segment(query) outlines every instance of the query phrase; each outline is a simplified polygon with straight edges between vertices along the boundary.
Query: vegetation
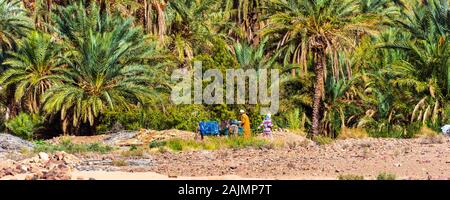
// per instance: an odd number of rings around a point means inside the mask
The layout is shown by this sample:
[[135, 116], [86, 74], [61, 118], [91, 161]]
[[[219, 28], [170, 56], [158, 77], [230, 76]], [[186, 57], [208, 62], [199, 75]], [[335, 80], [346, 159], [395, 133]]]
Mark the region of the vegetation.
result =
[[11, 132], [13, 134], [24, 139], [30, 140], [33, 139], [35, 129], [39, 128], [42, 122], [42, 118], [40, 116], [36, 115], [35, 114], [31, 115], [24, 113], [20, 113], [20, 114], [13, 118], [12, 118], [5, 123], [5, 125]]
[[320, 145], [322, 145], [331, 144], [333, 141], [333, 139], [329, 137], [323, 136], [319, 136], [321, 135], [317, 136], [314, 139], [314, 141]]
[[381, 173], [377, 176], [377, 180], [396, 180], [396, 175], [394, 174], [392, 174], [384, 172], [382, 173]]
[[[376, 137], [411, 138], [425, 130], [439, 131], [439, 127], [450, 122], [450, 13], [449, 0], [308, 0], [203, 0], [77, 1], [0, 0], [0, 118], [8, 131], [27, 139], [51, 137], [57, 134], [92, 135], [119, 127], [136, 130], [142, 128], [195, 130], [200, 120], [220, 120], [237, 118], [237, 111], [244, 108], [249, 112], [252, 128], [256, 128], [263, 118], [259, 113], [261, 105], [194, 105], [175, 105], [170, 100], [171, 87], [176, 83], [169, 78], [174, 69], [191, 70], [194, 61], [202, 61], [204, 70], [215, 68], [223, 71], [228, 68], [257, 69], [281, 69], [280, 109], [273, 117], [275, 126], [307, 133], [320, 143], [330, 143], [329, 138]], [[182, 150], [186, 145], [195, 148], [209, 148], [196, 143], [182, 144], [176, 140], [163, 145], [175, 150]], [[238, 147], [245, 146], [245, 141], [222, 141]], [[37, 123], [47, 130], [35, 135]], [[42, 116], [42, 120], [35, 124], [29, 116]]]
[[167, 148], [173, 151], [194, 150], [215, 150], [223, 148], [239, 149], [251, 147], [254, 148], [273, 148], [275, 144], [263, 139], [255, 138], [246, 139], [242, 137], [230, 137], [226, 138], [220, 137], [212, 137], [206, 139], [203, 141], [189, 140], [177, 139], [173, 139], [166, 141], [156, 141], [156, 140], [149, 144], [149, 148]]
[[58, 151], [63, 151], [67, 153], [81, 153], [90, 152], [107, 153], [113, 150], [114, 150], [114, 148], [110, 146], [99, 143], [81, 144], [77, 144], [73, 143], [69, 140], [64, 140], [57, 144], [51, 144], [47, 142], [41, 141], [36, 141], [35, 144], [36, 145], [34, 149], [35, 152], [47, 152], [52, 153]]
[[346, 174], [344, 175], [340, 175], [338, 176], [338, 180], [364, 180], [364, 177], [360, 175]]

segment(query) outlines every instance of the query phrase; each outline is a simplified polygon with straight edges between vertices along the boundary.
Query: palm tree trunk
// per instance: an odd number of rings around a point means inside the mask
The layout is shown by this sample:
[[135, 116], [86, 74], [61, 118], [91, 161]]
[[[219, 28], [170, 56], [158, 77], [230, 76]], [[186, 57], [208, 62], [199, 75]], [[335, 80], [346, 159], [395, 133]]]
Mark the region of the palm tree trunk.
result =
[[[46, 22], [49, 26], [51, 23], [52, 7], [53, 1], [51, 0], [47, 0], [47, 5]], [[44, 29], [46, 31], [48, 31], [46, 26]]]
[[143, 1], [144, 7], [144, 15], [143, 22], [144, 28], [144, 32], [148, 34], [150, 29], [149, 28], [149, 14], [150, 14], [148, 5], [148, 1], [146, 0]]
[[161, 41], [162, 41], [164, 35], [166, 31], [166, 24], [164, 14], [164, 10], [166, 5], [165, 1], [159, 2], [154, 0], [153, 2], [153, 6], [154, 6], [157, 12], [158, 30], [158, 35]]
[[312, 131], [313, 137], [319, 134], [320, 132], [320, 112], [322, 96], [324, 91], [323, 92], [324, 84], [323, 80], [324, 68], [324, 60], [325, 56], [323, 50], [319, 50], [316, 54], [315, 58], [316, 62], [314, 71], [316, 76], [315, 83], [314, 93], [313, 108]]

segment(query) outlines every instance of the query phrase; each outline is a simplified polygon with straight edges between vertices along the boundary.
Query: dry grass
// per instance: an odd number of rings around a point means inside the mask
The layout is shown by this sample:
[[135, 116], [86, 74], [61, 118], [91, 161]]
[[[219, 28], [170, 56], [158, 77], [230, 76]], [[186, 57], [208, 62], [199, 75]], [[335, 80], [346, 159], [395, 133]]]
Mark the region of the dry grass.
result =
[[115, 166], [121, 167], [122, 166], [128, 166], [128, 162], [125, 160], [119, 159], [117, 160], [112, 160], [112, 164]]
[[345, 128], [342, 128], [340, 133], [338, 137], [338, 139], [350, 139], [348, 138], [358, 139], [367, 138], [368, 136], [368, 132], [367, 134], [366, 130], [359, 128], [349, 128], [343, 127]]
[[441, 144], [445, 142], [446, 137], [443, 135], [429, 128], [424, 126], [425, 127], [422, 127], [416, 137], [420, 138], [420, 143], [425, 144]]
[[424, 125], [416, 135], [416, 137], [432, 137], [440, 135], [439, 133], [425, 126]]
[[334, 140], [331, 138], [326, 136], [318, 135], [316, 136], [314, 136], [313, 141], [314, 141], [319, 145], [325, 145], [333, 143]]
[[136, 158], [137, 157], [143, 157], [145, 152], [144, 149], [140, 148], [141, 149], [132, 150], [122, 151], [121, 154], [123, 157], [131, 158], [130, 157]]
[[423, 144], [441, 144], [445, 142], [446, 138], [446, 136], [441, 135], [438, 135], [434, 136], [426, 136], [422, 137], [420, 143]]
[[293, 134], [299, 135], [305, 137], [307, 136], [307, 132], [306, 132], [302, 129], [289, 129], [287, 130], [291, 133], [295, 133]]

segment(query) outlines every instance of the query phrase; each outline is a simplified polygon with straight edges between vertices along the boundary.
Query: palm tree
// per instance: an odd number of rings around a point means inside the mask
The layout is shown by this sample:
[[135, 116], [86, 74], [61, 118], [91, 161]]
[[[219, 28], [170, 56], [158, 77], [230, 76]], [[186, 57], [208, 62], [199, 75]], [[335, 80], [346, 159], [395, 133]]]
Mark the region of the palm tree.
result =
[[242, 39], [245, 39], [248, 43], [253, 44], [258, 44], [260, 39], [257, 33], [262, 26], [260, 19], [262, 14], [262, 9], [267, 1], [261, 0], [232, 0], [236, 11], [235, 18], [237, 25], [239, 25], [240, 32], [242, 32]]
[[446, 105], [446, 100], [450, 95], [450, 42], [448, 39], [450, 35], [450, 12], [448, 0], [430, 0], [421, 2], [413, 2], [409, 9], [403, 9], [401, 13], [401, 17], [393, 20], [399, 28], [398, 30], [408, 35], [409, 38], [398, 41], [387, 41], [381, 45], [385, 48], [402, 52], [405, 55], [393, 62], [385, 73], [391, 76], [390, 81], [394, 87], [400, 87], [403, 92], [401, 96], [405, 96], [406, 91], [411, 91], [414, 95], [410, 98], [415, 102], [407, 114], [412, 122], [420, 121], [424, 124], [430, 124], [437, 127], [440, 123], [439, 119], [445, 119], [445, 113], [439, 118], [441, 107]]
[[9, 57], [3, 64], [10, 66], [10, 68], [3, 73], [0, 78], [0, 84], [6, 88], [12, 87], [15, 91], [15, 100], [24, 102], [30, 112], [38, 113], [40, 106], [40, 96], [53, 85], [57, 73], [63, 69], [59, 61], [58, 56], [60, 50], [59, 45], [53, 41], [50, 35], [44, 33], [32, 32], [26, 38], [19, 42], [19, 48], [17, 52], [11, 52]]
[[188, 65], [192, 58], [200, 52], [207, 52], [212, 50], [214, 46], [214, 40], [218, 39], [219, 40], [223, 39], [225, 36], [219, 33], [214, 29], [218, 22], [212, 20], [217, 11], [217, 7], [221, 5], [214, 0], [201, 0], [197, 1], [185, 0], [179, 0], [175, 1], [170, 1], [169, 6], [173, 11], [171, 24], [168, 31], [172, 41], [169, 45], [169, 49], [173, 50], [180, 62]]
[[[17, 0], [0, 0], [0, 63], [2, 63], [5, 58], [5, 53], [10, 50], [14, 50], [16, 46], [16, 42], [22, 37], [30, 30], [32, 26], [31, 21], [27, 16], [27, 14], [21, 1]], [[12, 117], [18, 112], [18, 106], [17, 106], [13, 96], [14, 91], [10, 87], [8, 90], [4, 90], [1, 86], [0, 88], [5, 98], [1, 98], [5, 101], [5, 105], [7, 105], [5, 119]], [[9, 66], [1, 64], [1, 68], [0, 71], [4, 71]]]
[[443, 96], [450, 96], [450, 42], [448, 38], [450, 37], [450, 10], [448, 0], [427, 0], [423, 4], [417, 3], [415, 4], [412, 9], [404, 10], [402, 18], [394, 20], [401, 28], [401, 29], [411, 34], [411, 41], [386, 45], [387, 47], [401, 49], [405, 51], [408, 55], [407, 61], [410, 65], [414, 66], [420, 70], [420, 77], [425, 79], [432, 78], [437, 80], [440, 87], [444, 91]]
[[[70, 43], [67, 51], [71, 54], [67, 60], [68, 67], [58, 79], [60, 82], [47, 91], [42, 99], [44, 105], [43, 109], [50, 114], [60, 113], [64, 132], [68, 133], [70, 127], [75, 132], [81, 123], [89, 123], [90, 127], [95, 128], [97, 118], [108, 110], [118, 108], [127, 108], [132, 104], [140, 102], [152, 93], [150, 86], [153, 70], [143, 61], [154, 53], [154, 48], [148, 45], [141, 29], [132, 27], [132, 21], [106, 15], [99, 17], [99, 8], [92, 4], [88, 10], [83, 5], [77, 4], [59, 10], [58, 14], [60, 17], [55, 21], [62, 37]], [[95, 129], [90, 131], [95, 132]]]
[[248, 69], [257, 69], [267, 67], [274, 61], [271, 59], [266, 57], [264, 49], [267, 42], [267, 38], [264, 39], [264, 40], [255, 47], [253, 47], [245, 41], [242, 41], [234, 44], [233, 47], [234, 53], [236, 57], [236, 59], [241, 68]]
[[17, 0], [0, 0], [0, 54], [3, 54], [5, 50], [8, 50], [14, 47], [16, 42], [20, 37], [25, 36], [26, 33], [31, 27], [30, 21], [23, 6], [21, 1]]
[[267, 25], [262, 31], [262, 36], [271, 36], [278, 50], [285, 55], [284, 59], [300, 65], [302, 74], [307, 74], [307, 60], [311, 59], [314, 63], [315, 81], [312, 122], [312, 134], [315, 135], [319, 134], [320, 110], [322, 106], [322, 100], [324, 92], [324, 75], [326, 76], [327, 59], [331, 60], [331, 71], [334, 78], [339, 79], [343, 71], [337, 62], [338, 51], [347, 51], [355, 47], [356, 39], [358, 33], [373, 33], [379, 20], [377, 16], [360, 13], [357, 7], [359, 2], [352, 0], [274, 0], [269, 3], [268, 8]]

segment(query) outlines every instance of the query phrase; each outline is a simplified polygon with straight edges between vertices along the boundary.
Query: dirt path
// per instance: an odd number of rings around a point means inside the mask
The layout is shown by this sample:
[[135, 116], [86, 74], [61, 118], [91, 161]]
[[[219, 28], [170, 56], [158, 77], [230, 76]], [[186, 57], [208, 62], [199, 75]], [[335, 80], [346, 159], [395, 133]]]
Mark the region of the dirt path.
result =
[[[130, 177], [136, 177], [133, 173], [142, 172], [153, 172], [172, 177], [194, 177], [201, 179], [205, 177], [226, 177], [230, 176], [240, 178], [287, 179], [335, 179], [340, 175], [357, 175], [362, 176], [366, 179], [376, 179], [377, 175], [383, 172], [394, 174], [400, 179], [437, 179], [450, 180], [450, 141], [448, 137], [438, 139], [380, 139], [340, 140], [328, 145], [319, 146], [315, 145], [294, 145], [280, 149], [246, 149], [236, 150], [226, 149], [214, 151], [195, 151], [176, 153], [168, 153], [151, 155], [146, 158], [140, 158], [140, 160], [147, 160], [148, 164], [118, 167], [91, 164], [89, 169], [94, 171], [98, 169], [109, 171], [116, 171], [129, 172]], [[96, 159], [106, 159], [97, 157]]]

